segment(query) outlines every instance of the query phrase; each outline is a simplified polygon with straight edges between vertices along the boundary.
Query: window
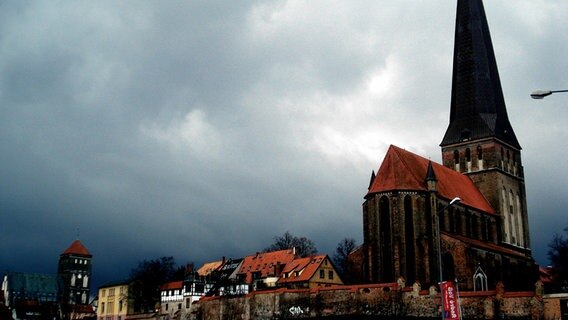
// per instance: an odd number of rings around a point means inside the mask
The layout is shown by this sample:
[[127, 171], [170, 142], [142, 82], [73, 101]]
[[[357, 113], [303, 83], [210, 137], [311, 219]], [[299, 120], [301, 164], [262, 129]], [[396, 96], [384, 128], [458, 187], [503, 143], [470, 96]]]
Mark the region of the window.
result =
[[176, 309], [180, 310], [182, 306], [182, 304], [180, 303], [178, 303], [178, 308]]
[[167, 311], [169, 306], [167, 303], [165, 306], [165, 310]]
[[190, 308], [190, 299], [188, 298], [187, 297], [185, 301], [186, 303], [186, 307], [185, 305], [186, 309]]
[[334, 277], [334, 275], [333, 271], [330, 270], [328, 274], [329, 279], [333, 279]]
[[102, 302], [101, 305], [101, 313], [104, 313], [105, 311], [105, 302]]
[[325, 277], [325, 272], [322, 268], [322, 270], [320, 270], [320, 279], [324, 279]]
[[116, 295], [115, 294], [115, 288], [111, 288], [110, 290], [109, 288], [109, 297], [112, 296]]
[[103, 289], [101, 292], [101, 296], [104, 297], [105, 297], [106, 293], [106, 289]]

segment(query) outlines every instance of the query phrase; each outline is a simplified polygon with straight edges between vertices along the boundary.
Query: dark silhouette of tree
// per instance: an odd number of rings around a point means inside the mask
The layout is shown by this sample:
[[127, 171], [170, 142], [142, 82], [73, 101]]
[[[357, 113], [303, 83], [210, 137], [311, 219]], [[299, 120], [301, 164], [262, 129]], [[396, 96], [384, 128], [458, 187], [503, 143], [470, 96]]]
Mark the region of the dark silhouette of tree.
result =
[[353, 250], [357, 248], [357, 244], [354, 238], [344, 238], [337, 245], [335, 254], [333, 255], [332, 259], [337, 270], [340, 274], [344, 282], [351, 282], [351, 272], [349, 264], [349, 255]]
[[274, 243], [272, 244], [264, 250], [265, 252], [295, 248], [297, 257], [304, 257], [312, 255], [317, 254], [317, 249], [313, 241], [305, 237], [297, 237], [293, 235], [287, 230], [283, 235], [274, 237]]
[[[553, 272], [554, 281], [558, 290], [559, 289], [562, 291], [568, 291], [568, 237], [565, 237], [559, 234], [555, 234], [549, 245], [548, 257], [549, 257]], [[568, 235], [568, 226], [564, 230]]]
[[159, 289], [162, 284], [173, 281], [183, 280], [184, 274], [184, 267], [176, 268], [174, 257], [162, 257], [154, 260], [145, 260], [140, 262], [136, 268], [131, 270], [130, 279], [130, 286], [129, 293], [134, 305], [134, 310], [138, 312], [153, 312], [159, 303], [160, 299], [160, 294]]

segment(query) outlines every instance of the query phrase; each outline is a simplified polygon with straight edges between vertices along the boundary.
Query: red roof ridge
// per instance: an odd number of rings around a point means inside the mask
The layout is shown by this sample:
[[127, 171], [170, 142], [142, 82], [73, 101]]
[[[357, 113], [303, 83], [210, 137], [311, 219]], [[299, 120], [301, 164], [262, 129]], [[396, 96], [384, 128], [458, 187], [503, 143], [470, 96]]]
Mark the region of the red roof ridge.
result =
[[75, 255], [79, 255], [88, 257], [92, 257], [92, 256], [87, 249], [80, 241], [81, 240], [77, 239], [61, 254], [64, 255], [71, 255], [69, 254]]
[[496, 213], [485, 197], [475, 185], [470, 177], [433, 161], [396, 146], [390, 145], [365, 198], [372, 194], [391, 191], [405, 190], [410, 191], [427, 191], [426, 177], [427, 177], [428, 164], [431, 163], [438, 182], [437, 187], [438, 196], [449, 200], [459, 196], [462, 200], [460, 205], [471, 207], [489, 213]]
[[183, 288], [183, 281], [173, 281], [162, 284], [160, 287], [160, 290], [177, 289]]

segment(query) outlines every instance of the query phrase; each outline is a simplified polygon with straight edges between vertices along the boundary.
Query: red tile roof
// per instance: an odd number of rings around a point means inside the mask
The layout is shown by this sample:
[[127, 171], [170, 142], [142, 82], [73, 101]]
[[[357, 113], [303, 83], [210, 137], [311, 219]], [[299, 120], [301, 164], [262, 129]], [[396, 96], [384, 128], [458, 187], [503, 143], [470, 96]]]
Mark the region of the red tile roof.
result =
[[[296, 259], [286, 265], [279, 280], [279, 283], [282, 284], [296, 282], [306, 282], [310, 280], [315, 274], [320, 266], [327, 257], [327, 255], [318, 255], [314, 256]], [[283, 276], [287, 274], [287, 277]]]
[[84, 245], [77, 239], [61, 254], [64, 255], [71, 255], [69, 254], [76, 255], [84, 256], [88, 257], [92, 257], [92, 256]]
[[169, 282], [164, 284], [160, 286], [160, 290], [165, 291], [165, 290], [169, 290], [182, 289], [183, 287], [183, 281], [172, 281], [174, 282]]
[[245, 275], [245, 281], [247, 284], [251, 284], [253, 280], [252, 274], [256, 272], [260, 273], [260, 278], [266, 278], [269, 276], [279, 276], [281, 270], [285, 265], [294, 260], [295, 256], [293, 249], [289, 249], [285, 250], [281, 250], [269, 252], [259, 253], [245, 257], [238, 273], [238, 275]]
[[[427, 175], [428, 164], [430, 160], [395, 146], [391, 145], [376, 175], [369, 188], [368, 195], [375, 193], [394, 191], [427, 191], [427, 185], [425, 179]], [[489, 213], [495, 213], [488, 201], [474, 184], [472, 180], [467, 176], [451, 169], [447, 168], [440, 164], [432, 162], [432, 167], [437, 179], [437, 189], [440, 197], [450, 200], [456, 197], [461, 197], [461, 205], [465, 205]]]

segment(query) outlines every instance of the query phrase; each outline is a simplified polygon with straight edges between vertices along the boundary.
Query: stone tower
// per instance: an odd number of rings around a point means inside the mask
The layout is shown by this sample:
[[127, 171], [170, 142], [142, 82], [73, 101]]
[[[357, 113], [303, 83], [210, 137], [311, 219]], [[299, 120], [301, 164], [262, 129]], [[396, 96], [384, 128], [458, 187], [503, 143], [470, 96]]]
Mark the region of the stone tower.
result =
[[525, 255], [530, 258], [530, 243], [524, 177], [521, 159], [521, 147], [509, 121], [484, 8], [481, 0], [458, 0], [456, 20], [450, 118], [449, 125], [441, 143], [443, 165], [469, 176], [491, 205], [501, 220], [500, 229], [498, 233], [500, 242]]
[[66, 304], [89, 304], [91, 273], [91, 262], [92, 256], [87, 249], [79, 240], [75, 240], [60, 256], [59, 260], [57, 277], [58, 279], [58, 290], [61, 303]]

